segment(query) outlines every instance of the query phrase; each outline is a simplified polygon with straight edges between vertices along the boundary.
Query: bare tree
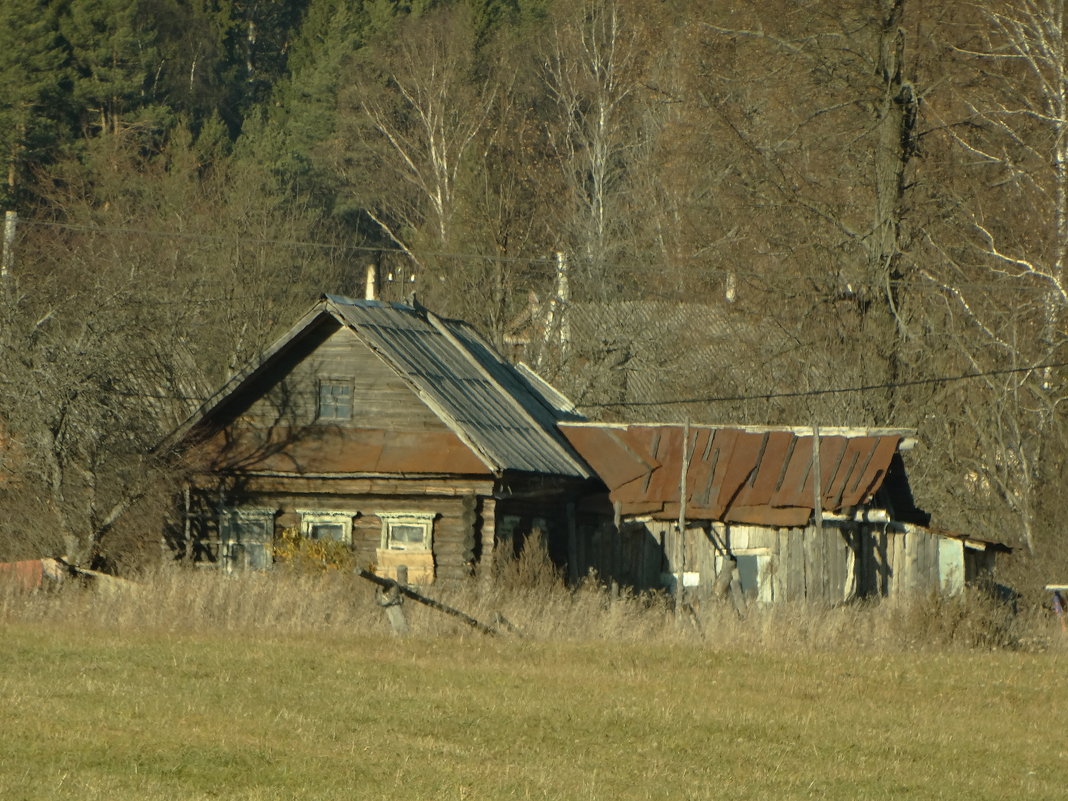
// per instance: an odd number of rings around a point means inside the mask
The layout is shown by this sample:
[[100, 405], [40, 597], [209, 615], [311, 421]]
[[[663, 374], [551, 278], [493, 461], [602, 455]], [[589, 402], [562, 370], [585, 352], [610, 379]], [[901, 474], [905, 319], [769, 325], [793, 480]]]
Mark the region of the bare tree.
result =
[[585, 0], [561, 5], [541, 58], [541, 78], [554, 111], [545, 123], [547, 136], [560, 172], [565, 193], [557, 224], [566, 240], [560, 243], [580, 258], [592, 285], [601, 285], [612, 294], [610, 267], [627, 248], [626, 191], [629, 173], [638, 160], [644, 138], [636, 110], [640, 102], [643, 61], [646, 55], [639, 16], [628, 14], [620, 0]]
[[389, 44], [359, 55], [349, 78], [349, 87], [343, 94], [342, 136], [338, 161], [361, 208], [387, 239], [406, 254], [418, 268], [426, 267], [418, 249], [446, 250], [455, 245], [460, 183], [476, 150], [498, 97], [495, 83], [478, 77], [475, 66], [475, 31], [469, 10], [458, 6], [406, 21]]
[[1048, 528], [1039, 512], [1042, 498], [1059, 478], [1063, 447], [1063, 410], [1066, 392], [1062, 371], [1053, 366], [1064, 361], [1065, 263], [1068, 232], [1068, 79], [1063, 3], [1047, 0], [1022, 0], [991, 6], [962, 5], [956, 8], [956, 38], [948, 41], [960, 67], [953, 72], [953, 84], [932, 98], [932, 117], [937, 124], [929, 146], [956, 172], [946, 180], [950, 225], [931, 225], [925, 232], [928, 260], [918, 274], [940, 300], [955, 354], [977, 372], [992, 373], [974, 388], [961, 422], [977, 445], [972, 463], [973, 497], [982, 503], [984, 497], [1000, 498], [1009, 516], [999, 515], [1003, 526], [1011, 526], [1030, 552], [1037, 550]]

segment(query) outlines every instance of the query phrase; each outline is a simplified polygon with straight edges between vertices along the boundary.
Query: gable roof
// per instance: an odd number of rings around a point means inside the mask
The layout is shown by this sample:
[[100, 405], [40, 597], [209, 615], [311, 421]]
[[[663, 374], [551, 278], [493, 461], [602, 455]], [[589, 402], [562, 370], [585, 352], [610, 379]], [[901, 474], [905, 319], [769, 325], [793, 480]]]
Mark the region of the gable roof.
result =
[[165, 444], [176, 445], [210, 421], [227, 400], [269, 371], [279, 358], [327, 315], [335, 319], [388, 365], [492, 472], [516, 471], [588, 478], [591, 472], [554, 425], [561, 415], [514, 367], [506, 362], [466, 323], [440, 318], [426, 310], [398, 303], [354, 299], [327, 294], [289, 331], [265, 351], [259, 361], [229, 381], [178, 428]]
[[[810, 519], [815, 505], [812, 469], [814, 441], [811, 429], [690, 426], [686, 476], [686, 514], [687, 518], [777, 526], [803, 526]], [[647, 515], [661, 520], [679, 517], [684, 428], [680, 425], [561, 423], [563, 433], [607, 484], [611, 501], [619, 503], [623, 515]], [[889, 429], [871, 430], [821, 429], [819, 439], [820, 491], [822, 510], [835, 513], [866, 503], [883, 484], [905, 431]]]

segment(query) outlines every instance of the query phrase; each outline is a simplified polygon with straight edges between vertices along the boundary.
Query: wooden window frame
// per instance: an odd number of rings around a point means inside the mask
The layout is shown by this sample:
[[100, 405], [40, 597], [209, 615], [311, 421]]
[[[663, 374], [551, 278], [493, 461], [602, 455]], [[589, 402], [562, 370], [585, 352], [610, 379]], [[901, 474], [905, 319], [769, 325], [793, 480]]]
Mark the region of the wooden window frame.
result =
[[[769, 547], [759, 547], [731, 549], [731, 553], [736, 560], [740, 557], [753, 557], [756, 561], [756, 587], [745, 590], [748, 600], [764, 604], [774, 601], [772, 575], [774, 568], [774, 557]], [[717, 556], [716, 561], [717, 571], [722, 569], [723, 556]]]
[[352, 544], [352, 534], [353, 520], [359, 513], [354, 511], [320, 510], [297, 510], [300, 517], [300, 529], [302, 537], [312, 539], [311, 534], [315, 525], [342, 525], [342, 539], [338, 540], [332, 539], [328, 541], [340, 542], [348, 545]]
[[[385, 551], [433, 552], [433, 523], [438, 514], [431, 512], [422, 512], [403, 511], [399, 512], [376, 512], [382, 523], [380, 548]], [[392, 538], [392, 529], [399, 526], [417, 526], [423, 528], [423, 538], [421, 544], [395, 543]]]
[[[352, 420], [354, 409], [354, 382], [352, 378], [344, 377], [327, 377], [318, 378], [317, 384], [316, 407], [316, 421], [330, 423], [347, 422]], [[336, 411], [337, 404], [330, 404], [335, 410], [330, 414], [324, 414], [324, 387], [346, 388], [348, 395], [347, 415], [341, 415]]]
[[[269, 568], [273, 561], [274, 525], [278, 510], [270, 507], [243, 507], [223, 506], [220, 511], [219, 540], [220, 544], [218, 562], [221, 569], [228, 574], [246, 570], [264, 570]], [[234, 536], [232, 528], [235, 517], [238, 522], [253, 521], [264, 524], [264, 537], [263, 541], [244, 540], [239, 536]], [[251, 546], [261, 549], [263, 565], [252, 565], [248, 556]], [[235, 555], [239, 552], [243, 554], [243, 558]]]

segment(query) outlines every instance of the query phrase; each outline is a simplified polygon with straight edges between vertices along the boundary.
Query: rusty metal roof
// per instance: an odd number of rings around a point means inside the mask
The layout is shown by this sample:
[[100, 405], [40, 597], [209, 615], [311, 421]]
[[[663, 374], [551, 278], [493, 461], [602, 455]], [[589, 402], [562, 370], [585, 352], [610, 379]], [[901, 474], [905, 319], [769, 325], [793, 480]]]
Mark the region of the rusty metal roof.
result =
[[558, 416], [553, 407], [512, 365], [504, 361], [467, 323], [442, 319], [425, 310], [394, 303], [355, 300], [328, 294], [322, 302], [324, 306], [373, 350], [417, 391], [426, 404], [494, 471], [508, 470], [588, 478], [589, 470], [556, 428]]
[[302, 474], [488, 474], [486, 466], [455, 434], [448, 430], [412, 432], [365, 428], [330, 427], [301, 431], [276, 426], [269, 429], [241, 429], [224, 433], [219, 432], [198, 446], [205, 462], [217, 469], [239, 466], [247, 472]]
[[[689, 426], [686, 486], [686, 518], [780, 526], [802, 526], [810, 519], [814, 508], [813, 435], [789, 429]], [[680, 425], [616, 425], [581, 423], [560, 423], [560, 429], [607, 485], [612, 502], [618, 502], [624, 515], [649, 515], [655, 518], [672, 519], [679, 517], [684, 427]], [[900, 433], [835, 433], [821, 434], [819, 438], [820, 489], [822, 509], [835, 513], [868, 502], [882, 484], [901, 439]]]

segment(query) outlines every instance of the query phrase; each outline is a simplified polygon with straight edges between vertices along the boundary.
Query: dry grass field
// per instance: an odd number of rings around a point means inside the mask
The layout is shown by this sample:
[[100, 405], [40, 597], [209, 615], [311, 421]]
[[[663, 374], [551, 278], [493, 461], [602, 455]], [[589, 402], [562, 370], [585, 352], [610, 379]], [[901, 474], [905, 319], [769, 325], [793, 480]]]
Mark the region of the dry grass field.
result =
[[543, 799], [1057, 799], [1068, 789], [1068, 647], [1043, 619], [1007, 624], [988, 610], [932, 601], [834, 610], [788, 609], [754, 611], [745, 619], [715, 607], [699, 611], [699, 629], [657, 602], [543, 585], [481, 594], [457, 590], [447, 600], [487, 618], [502, 611], [526, 636], [485, 637], [427, 610], [407, 608], [414, 632], [406, 638], [393, 637], [365, 587], [338, 576], [224, 578], [165, 572], [127, 589], [0, 594], [0, 799], [55, 799]]

